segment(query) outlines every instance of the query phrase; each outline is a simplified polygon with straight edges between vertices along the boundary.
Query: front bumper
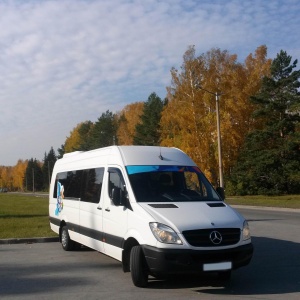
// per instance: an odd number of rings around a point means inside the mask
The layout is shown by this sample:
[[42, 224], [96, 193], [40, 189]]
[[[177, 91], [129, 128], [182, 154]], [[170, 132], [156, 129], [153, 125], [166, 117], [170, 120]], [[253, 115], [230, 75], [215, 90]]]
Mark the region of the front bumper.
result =
[[253, 246], [251, 243], [239, 247], [222, 250], [190, 250], [162, 249], [146, 245], [142, 245], [144, 253], [149, 269], [150, 274], [155, 275], [187, 274], [195, 274], [203, 272], [203, 265], [211, 263], [232, 262], [232, 269], [236, 269], [240, 267], [245, 266], [250, 263], [253, 253]]

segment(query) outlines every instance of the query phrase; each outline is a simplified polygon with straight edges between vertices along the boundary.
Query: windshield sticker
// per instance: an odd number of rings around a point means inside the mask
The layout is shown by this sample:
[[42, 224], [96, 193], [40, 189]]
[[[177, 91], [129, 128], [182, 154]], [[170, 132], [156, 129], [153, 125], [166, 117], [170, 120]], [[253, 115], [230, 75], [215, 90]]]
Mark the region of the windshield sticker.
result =
[[188, 171], [197, 173], [201, 173], [200, 169], [198, 167], [194, 166], [172, 166], [164, 165], [162, 166], [126, 166], [127, 173], [130, 175], [138, 173], [153, 172], [169, 172], [184, 172]]

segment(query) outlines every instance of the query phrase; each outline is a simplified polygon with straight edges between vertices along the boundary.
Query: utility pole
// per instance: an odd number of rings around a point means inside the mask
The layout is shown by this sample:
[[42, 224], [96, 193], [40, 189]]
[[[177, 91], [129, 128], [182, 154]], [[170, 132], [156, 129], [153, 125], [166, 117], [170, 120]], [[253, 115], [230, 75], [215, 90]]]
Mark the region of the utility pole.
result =
[[218, 150], [218, 156], [219, 174], [219, 183], [220, 187], [224, 189], [223, 171], [222, 162], [222, 156], [221, 137], [220, 123], [219, 104], [219, 96], [224, 94], [216, 92], [214, 93], [201, 87], [202, 86], [198, 86], [196, 87], [210, 94], [215, 95], [216, 103], [216, 110], [217, 128], [217, 132]]
[[33, 180], [33, 193], [35, 193], [34, 182], [34, 168], [32, 168]]
[[220, 123], [219, 104], [219, 95], [216, 91], [215, 95], [216, 97], [216, 108], [217, 126], [218, 145], [218, 153], [219, 169], [219, 173], [220, 187], [223, 188], [224, 188], [223, 172], [222, 161], [222, 155], [221, 138]]
[[50, 187], [50, 163], [48, 159], [48, 175], [49, 189]]

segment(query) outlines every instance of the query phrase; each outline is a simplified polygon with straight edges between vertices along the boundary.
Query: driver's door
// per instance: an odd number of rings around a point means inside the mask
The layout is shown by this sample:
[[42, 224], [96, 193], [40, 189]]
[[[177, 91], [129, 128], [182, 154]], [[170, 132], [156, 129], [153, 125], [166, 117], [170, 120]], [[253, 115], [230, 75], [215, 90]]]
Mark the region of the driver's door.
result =
[[104, 191], [103, 220], [104, 244], [104, 252], [108, 255], [113, 257], [121, 261], [122, 255], [122, 248], [124, 237], [127, 231], [127, 221], [128, 209], [123, 205], [115, 205], [112, 200], [113, 194], [117, 190], [118, 190], [124, 193], [126, 192], [125, 181], [121, 169], [118, 167], [110, 167], [106, 173], [107, 187]]

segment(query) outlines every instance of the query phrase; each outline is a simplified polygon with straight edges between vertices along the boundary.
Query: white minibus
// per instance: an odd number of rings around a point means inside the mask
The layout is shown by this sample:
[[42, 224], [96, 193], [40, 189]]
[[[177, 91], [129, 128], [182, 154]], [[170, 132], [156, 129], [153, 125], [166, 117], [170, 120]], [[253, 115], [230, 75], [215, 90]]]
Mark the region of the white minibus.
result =
[[49, 213], [51, 229], [58, 234], [63, 249], [69, 251], [84, 245], [120, 261], [124, 272], [130, 272], [134, 286], [145, 287], [148, 281], [148, 276], [163, 278], [169, 275], [196, 274], [207, 272], [216, 272], [221, 279], [229, 279], [232, 271], [249, 263], [253, 254], [253, 247], [247, 221], [235, 210], [225, 203], [200, 170], [189, 156], [179, 149], [155, 146], [111, 146], [90, 151], [65, 154], [54, 166], [49, 195]]

